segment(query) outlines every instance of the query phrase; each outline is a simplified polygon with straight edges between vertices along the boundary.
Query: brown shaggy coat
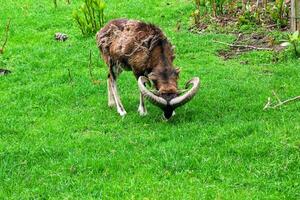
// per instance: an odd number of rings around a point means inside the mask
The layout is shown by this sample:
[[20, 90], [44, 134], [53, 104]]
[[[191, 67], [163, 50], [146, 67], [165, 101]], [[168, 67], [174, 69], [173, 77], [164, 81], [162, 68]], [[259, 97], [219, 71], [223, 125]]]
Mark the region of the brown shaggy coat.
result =
[[174, 69], [172, 64], [175, 57], [172, 46], [162, 31], [156, 26], [142, 22], [133, 20], [122, 19], [118, 19], [110, 22], [96, 34], [97, 43], [102, 55], [110, 70], [109, 75], [117, 78], [118, 74], [123, 70], [132, 70], [137, 79], [140, 76], [148, 76], [151, 72], [151, 77], [148, 77], [153, 80], [156, 88], [162, 93], [176, 93], [177, 89], [177, 81], [179, 70]]

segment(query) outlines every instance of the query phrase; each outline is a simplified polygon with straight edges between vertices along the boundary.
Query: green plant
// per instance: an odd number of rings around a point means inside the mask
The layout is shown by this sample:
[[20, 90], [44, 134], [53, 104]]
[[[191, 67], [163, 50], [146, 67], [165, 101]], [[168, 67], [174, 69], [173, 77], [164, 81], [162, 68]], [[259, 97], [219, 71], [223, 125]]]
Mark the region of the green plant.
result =
[[104, 22], [104, 9], [106, 8], [106, 4], [101, 0], [84, 0], [84, 4], [77, 10], [76, 9], [73, 13], [73, 17], [79, 26], [80, 29], [83, 35], [90, 35], [95, 33], [103, 26]]
[[57, 0], [53, 0], [54, 6], [56, 9], [57, 7]]
[[[289, 3], [283, 0], [279, 0], [267, 1], [268, 0], [257, 1], [241, 0], [243, 1], [235, 0], [230, 1], [228, 0], [195, 0], [196, 9], [193, 13], [194, 21], [196, 25], [199, 24], [200, 16], [202, 20], [206, 18], [211, 19], [211, 16], [216, 17], [220, 19], [221, 24], [225, 21], [221, 19], [232, 19], [231, 21], [237, 20], [239, 26], [248, 25], [258, 25], [268, 27], [274, 27], [283, 28], [288, 26], [289, 12], [290, 8]], [[205, 8], [205, 11], [200, 13], [200, 7]]]
[[255, 14], [256, 12], [253, 14], [252, 10], [251, 12], [251, 7], [247, 5], [244, 11], [238, 18], [238, 24], [239, 26], [246, 25], [255, 24], [257, 21], [257, 14]]
[[289, 33], [288, 38], [287, 40], [283, 40], [284, 42], [280, 45], [284, 47], [288, 46], [292, 46], [293, 48], [293, 52], [294, 50], [295, 55], [299, 57], [300, 55], [300, 51], [298, 49], [300, 42], [300, 40], [299, 31], [297, 31], [292, 34], [290, 34]]
[[277, 24], [280, 28], [281, 27], [287, 26], [288, 23], [289, 11], [290, 10], [287, 4], [284, 0], [276, 0], [274, 4], [270, 9], [270, 16], [273, 22]]
[[196, 10], [192, 12], [192, 16], [194, 19], [194, 24], [199, 24], [200, 22], [201, 13], [200, 12], [201, 1], [199, 0], [195, 0], [195, 4]]
[[224, 14], [224, 5], [230, 2], [231, 1], [223, 0], [209, 0], [205, 1], [205, 6], [210, 8], [207, 8], [212, 11], [213, 16], [215, 16], [215, 17], [221, 14]]

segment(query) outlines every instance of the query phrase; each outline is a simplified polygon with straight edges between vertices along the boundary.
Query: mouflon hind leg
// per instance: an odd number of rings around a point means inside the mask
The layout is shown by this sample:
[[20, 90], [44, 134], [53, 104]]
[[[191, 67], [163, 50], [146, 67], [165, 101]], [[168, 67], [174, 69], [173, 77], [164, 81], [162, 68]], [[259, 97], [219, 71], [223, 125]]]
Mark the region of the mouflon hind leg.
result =
[[114, 70], [111, 70], [113, 68], [110, 68], [110, 73], [109, 80], [109, 89], [114, 100], [117, 111], [122, 117], [126, 115], [127, 113], [122, 104], [120, 98], [118, 94], [117, 87], [117, 81], [116, 83], [117, 75], [122, 72], [116, 73], [114, 73]]

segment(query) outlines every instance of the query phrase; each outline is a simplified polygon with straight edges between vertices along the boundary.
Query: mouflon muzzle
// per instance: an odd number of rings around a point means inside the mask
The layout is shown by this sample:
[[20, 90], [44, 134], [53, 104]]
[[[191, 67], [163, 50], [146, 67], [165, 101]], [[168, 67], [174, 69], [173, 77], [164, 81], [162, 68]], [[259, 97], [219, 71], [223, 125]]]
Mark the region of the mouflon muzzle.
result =
[[[182, 92], [178, 92], [178, 95], [171, 99], [167, 98], [167, 99], [160, 96], [158, 92], [153, 92], [147, 89], [145, 85], [147, 83], [149, 83], [149, 79], [145, 76], [141, 76], [138, 80], [138, 84], [140, 91], [143, 95], [146, 98], [153, 104], [161, 108], [164, 112], [164, 116], [168, 119], [171, 117], [174, 110], [179, 107], [182, 106], [188, 102], [195, 96], [199, 89], [200, 85], [200, 80], [197, 76], [188, 81], [185, 86], [186, 92], [184, 92], [181, 96], [180, 93]], [[187, 90], [187, 89], [192, 85], [191, 89]]]

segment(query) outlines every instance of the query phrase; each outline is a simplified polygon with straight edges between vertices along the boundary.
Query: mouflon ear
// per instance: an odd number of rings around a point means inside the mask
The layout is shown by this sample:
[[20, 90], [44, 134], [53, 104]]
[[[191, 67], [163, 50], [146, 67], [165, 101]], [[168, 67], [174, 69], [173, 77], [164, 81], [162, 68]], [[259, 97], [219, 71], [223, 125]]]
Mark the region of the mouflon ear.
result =
[[157, 80], [157, 76], [154, 72], [150, 72], [152, 73], [148, 74], [148, 78], [153, 81], [153, 80]]
[[180, 68], [176, 68], [176, 70], [175, 68], [177, 74], [178, 76], [181, 70]]

